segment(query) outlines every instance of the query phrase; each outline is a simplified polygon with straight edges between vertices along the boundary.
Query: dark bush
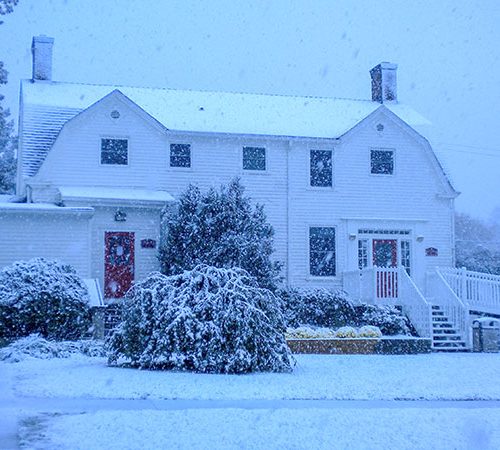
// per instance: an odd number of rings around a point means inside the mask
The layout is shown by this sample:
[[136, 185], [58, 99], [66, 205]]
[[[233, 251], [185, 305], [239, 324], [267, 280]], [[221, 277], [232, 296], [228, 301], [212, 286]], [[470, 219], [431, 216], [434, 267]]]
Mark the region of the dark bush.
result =
[[282, 291], [281, 296], [284, 306], [285, 315], [288, 326], [310, 325], [334, 328], [351, 324], [354, 319], [355, 314], [355, 310], [353, 305], [344, 292], [340, 291], [331, 291], [324, 289], [313, 289], [300, 291], [296, 290]]
[[91, 324], [87, 290], [83, 282], [72, 267], [58, 262], [40, 258], [36, 258], [31, 260], [18, 262], [0, 271], [0, 337], [12, 337], [27, 336], [33, 333], [38, 333], [44, 337], [57, 340], [70, 339], [78, 339], [86, 333]]
[[381, 330], [383, 335], [410, 335], [412, 327], [408, 319], [397, 309], [391, 306], [373, 305], [364, 304], [355, 307], [356, 313], [355, 317], [356, 317], [355, 325], [360, 326], [369, 325], [376, 326]]

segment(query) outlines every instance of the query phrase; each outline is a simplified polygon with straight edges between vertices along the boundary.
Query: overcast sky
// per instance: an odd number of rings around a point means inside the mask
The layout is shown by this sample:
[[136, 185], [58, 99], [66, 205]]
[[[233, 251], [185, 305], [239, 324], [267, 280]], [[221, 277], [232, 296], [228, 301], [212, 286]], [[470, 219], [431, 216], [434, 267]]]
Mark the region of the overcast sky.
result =
[[17, 115], [19, 80], [31, 77], [31, 37], [43, 33], [55, 38], [53, 80], [110, 84], [357, 98], [370, 99], [370, 69], [382, 60], [398, 63], [398, 95], [401, 102], [409, 104], [433, 123], [432, 142], [451, 175], [453, 183], [463, 194], [457, 199], [456, 208], [487, 219], [500, 202], [500, 0], [431, 0], [393, 1], [283, 0], [253, 1], [223, 0], [202, 1], [174, 0], [20, 0], [13, 14], [3, 17], [5, 23], [0, 26], [0, 56], [10, 73], [8, 87], [2, 87], [7, 106]]

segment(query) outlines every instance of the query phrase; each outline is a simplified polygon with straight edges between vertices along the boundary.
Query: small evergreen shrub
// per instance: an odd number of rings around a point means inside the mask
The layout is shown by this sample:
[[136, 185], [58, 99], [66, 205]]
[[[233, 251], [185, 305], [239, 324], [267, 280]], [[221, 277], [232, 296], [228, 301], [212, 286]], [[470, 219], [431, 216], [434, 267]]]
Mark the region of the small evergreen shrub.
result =
[[255, 279], [242, 269], [225, 269], [201, 265], [179, 275], [170, 276], [154, 273], [141, 282], [134, 285], [124, 300], [122, 315], [123, 320], [108, 340], [109, 364], [127, 363], [135, 367], [153, 369], [176, 369], [210, 373], [242, 373], [260, 371], [286, 372], [292, 370], [292, 358], [284, 337], [285, 325], [279, 301], [271, 291], [259, 287]]
[[0, 337], [12, 337], [27, 336], [33, 333], [38, 333], [45, 338], [59, 340], [67, 339], [71, 340], [80, 338], [85, 334], [91, 325], [88, 293], [85, 285], [72, 267], [58, 262], [39, 258], [35, 258], [28, 261], [20, 261], [0, 271]]
[[309, 325], [334, 328], [350, 324], [354, 320], [355, 312], [354, 306], [344, 293], [340, 291], [335, 292], [324, 289], [314, 289], [301, 291], [295, 290], [286, 291], [282, 292], [281, 297], [284, 305], [285, 315], [288, 325], [292, 327], [296, 327], [300, 325]]

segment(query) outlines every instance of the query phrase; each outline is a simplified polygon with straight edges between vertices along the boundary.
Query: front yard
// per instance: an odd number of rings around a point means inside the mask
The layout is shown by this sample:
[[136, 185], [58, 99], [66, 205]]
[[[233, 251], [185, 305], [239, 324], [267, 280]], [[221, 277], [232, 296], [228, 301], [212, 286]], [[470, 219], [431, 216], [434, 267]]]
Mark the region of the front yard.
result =
[[297, 365], [292, 374], [215, 375], [139, 370], [107, 367], [105, 359], [76, 356], [67, 359], [29, 360], [18, 363], [0, 363], [0, 406], [4, 413], [19, 416], [21, 443], [25, 448], [268, 448], [500, 448], [500, 354], [446, 354], [404, 355], [403, 356], [351, 355], [296, 355]]

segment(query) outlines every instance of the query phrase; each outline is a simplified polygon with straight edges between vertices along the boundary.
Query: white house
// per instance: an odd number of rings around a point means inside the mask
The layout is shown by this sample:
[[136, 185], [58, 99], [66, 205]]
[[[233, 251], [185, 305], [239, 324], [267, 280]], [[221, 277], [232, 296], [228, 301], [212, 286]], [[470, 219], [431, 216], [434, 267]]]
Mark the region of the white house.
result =
[[[53, 39], [42, 36], [33, 38], [33, 79], [21, 81], [17, 194], [25, 203], [0, 203], [0, 266], [34, 256], [56, 257], [75, 266], [83, 277], [99, 280], [106, 301], [122, 297], [132, 282], [159, 268], [157, 257], [162, 209], [172, 204], [190, 182], [206, 189], [239, 176], [253, 200], [264, 204], [268, 219], [275, 229], [275, 258], [283, 262], [287, 286], [342, 288], [359, 300], [400, 305], [423, 337], [434, 333], [436, 346], [469, 346], [468, 310], [500, 305], [500, 288], [494, 300], [466, 298], [461, 289], [465, 275], [471, 284], [474, 276], [454, 271], [454, 198], [458, 195], [445, 175], [428, 141], [415, 130], [429, 124], [424, 118], [397, 100], [396, 64], [382, 63], [371, 70], [372, 100], [357, 100], [91, 85], [51, 81]], [[489, 285], [500, 285], [500, 280], [481, 280]]]

